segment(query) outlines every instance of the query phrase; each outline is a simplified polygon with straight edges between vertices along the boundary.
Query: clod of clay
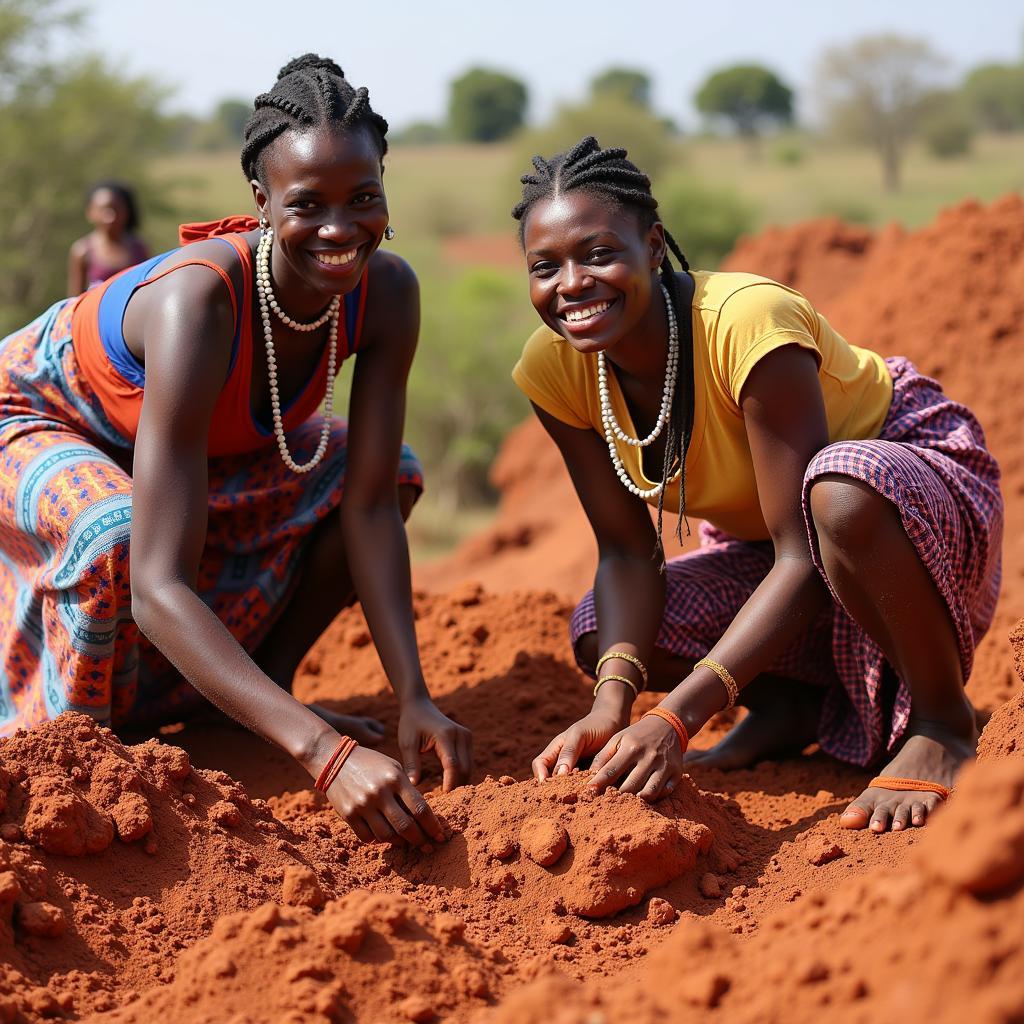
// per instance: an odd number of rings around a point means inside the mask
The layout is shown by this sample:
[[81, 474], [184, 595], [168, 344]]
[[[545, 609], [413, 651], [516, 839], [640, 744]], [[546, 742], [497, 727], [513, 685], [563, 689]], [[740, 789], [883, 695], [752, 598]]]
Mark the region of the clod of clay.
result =
[[43, 902], [33, 902], [21, 905], [18, 912], [18, 920], [21, 927], [28, 934], [41, 937], [56, 938], [62, 935], [67, 929], [67, 920], [63, 910], [49, 903]]
[[700, 878], [699, 887], [701, 893], [705, 898], [712, 899], [719, 898], [722, 892], [719, 877], [712, 873], [707, 872]]
[[816, 835], [808, 838], [805, 848], [805, 856], [809, 863], [815, 866], [820, 866], [845, 856], [845, 851], [832, 840], [824, 836]]
[[658, 897], [653, 897], [649, 903], [647, 916], [647, 920], [655, 926], [666, 926], [675, 922], [677, 915], [675, 908], [665, 900]]
[[562, 856], [568, 847], [569, 839], [567, 831], [557, 820], [535, 817], [527, 819], [523, 824], [520, 833], [520, 845], [524, 853], [537, 864], [546, 867], [554, 865]]
[[322, 907], [326, 899], [315, 872], [304, 866], [290, 866], [285, 869], [282, 886], [282, 899], [287, 905], [314, 908]]

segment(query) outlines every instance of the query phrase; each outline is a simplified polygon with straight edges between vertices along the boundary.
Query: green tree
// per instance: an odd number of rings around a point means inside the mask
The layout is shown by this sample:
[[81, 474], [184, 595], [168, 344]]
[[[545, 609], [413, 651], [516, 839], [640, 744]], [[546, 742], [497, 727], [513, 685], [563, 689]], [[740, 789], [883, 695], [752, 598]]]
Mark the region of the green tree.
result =
[[577, 106], [568, 106], [560, 109], [550, 124], [541, 129], [527, 133], [516, 149], [516, 174], [521, 174], [529, 168], [531, 158], [536, 154], [549, 157], [570, 147], [588, 135], [594, 135], [603, 146], [625, 148], [633, 162], [654, 179], [666, 166], [671, 155], [669, 131], [663, 120], [619, 98], [608, 98]]
[[620, 100], [648, 110], [650, 109], [651, 80], [647, 74], [639, 70], [617, 67], [612, 67], [592, 79], [590, 83], [590, 93], [593, 100], [601, 100], [610, 98]]
[[846, 47], [834, 48], [824, 54], [817, 70], [817, 81], [829, 126], [838, 136], [874, 147], [882, 161], [884, 187], [891, 192], [900, 188], [902, 161], [907, 144], [918, 132], [946, 66], [946, 61], [923, 40], [892, 34], [883, 34], [863, 38]]
[[123, 78], [94, 57], [57, 61], [45, 57], [62, 13], [61, 5], [0, 0], [0, 137], [5, 141], [0, 149], [0, 223], [3, 227], [3, 243], [0, 247], [0, 335], [23, 324], [65, 293], [67, 251], [71, 242], [85, 230], [83, 208], [86, 188], [98, 178], [117, 176], [137, 187], [144, 206], [151, 208], [156, 195], [147, 178], [148, 158], [164, 146], [167, 125], [159, 110], [163, 94], [147, 80]]
[[792, 121], [792, 91], [774, 72], [760, 65], [735, 65], [716, 71], [707, 78], [696, 94], [695, 101], [698, 110], [709, 119], [723, 119], [730, 123], [738, 135], [749, 140], [755, 140], [765, 125], [770, 123], [783, 124]]
[[936, 91], [929, 99], [920, 123], [920, 136], [925, 146], [932, 155], [940, 159], [948, 159], [965, 155], [970, 152], [976, 122], [966, 112], [962, 94], [951, 91]]
[[990, 64], [978, 67], [969, 73], [961, 87], [967, 109], [981, 127], [1000, 132], [1006, 132], [1024, 129], [1024, 65]]
[[228, 98], [220, 101], [208, 117], [202, 120], [196, 127], [191, 138], [191, 148], [211, 152], [240, 149], [245, 124], [252, 112], [252, 104], [241, 99]]
[[461, 140], [486, 143], [500, 140], [512, 134], [523, 125], [528, 104], [528, 92], [526, 86], [519, 80], [502, 72], [483, 68], [473, 68], [451, 83], [449, 105], [449, 123], [453, 137]]

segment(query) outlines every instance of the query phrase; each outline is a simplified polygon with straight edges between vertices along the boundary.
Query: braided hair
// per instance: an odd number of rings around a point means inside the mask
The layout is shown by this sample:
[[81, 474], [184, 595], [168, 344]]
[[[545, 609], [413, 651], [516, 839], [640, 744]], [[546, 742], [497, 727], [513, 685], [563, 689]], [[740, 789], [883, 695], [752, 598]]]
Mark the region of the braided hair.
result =
[[244, 126], [241, 165], [248, 180], [263, 180], [263, 160], [268, 146], [289, 128], [303, 131], [327, 125], [343, 130], [366, 127], [378, 141], [382, 160], [387, 151], [388, 122], [370, 107], [367, 88], [354, 88], [346, 79], [340, 66], [330, 59], [308, 53], [282, 66], [272, 90], [255, 97], [253, 112]]
[[[650, 178], [629, 161], [624, 148], [601, 148], [594, 136], [587, 136], [570, 149], [547, 160], [539, 156], [533, 158], [534, 173], [521, 176], [522, 198], [512, 211], [512, 216], [519, 221], [520, 243], [524, 240], [525, 220], [529, 211], [539, 200], [548, 199], [573, 190], [586, 191], [596, 197], [637, 213], [644, 230], [658, 221], [657, 201], [652, 194]], [[694, 419], [694, 376], [692, 339], [688, 345], [685, 340], [690, 336], [691, 311], [667, 251], [660, 268], [660, 280], [668, 292], [681, 332], [677, 388], [674, 394], [668, 422], [658, 507], [656, 554], [664, 565], [662, 530], [665, 489], [674, 472], [678, 469], [680, 496], [676, 537], [681, 543], [683, 522], [689, 535], [690, 529], [686, 514], [685, 474], [687, 453], [691, 442]], [[672, 235], [665, 229], [667, 248], [677, 259], [681, 272], [690, 273], [688, 261]]]

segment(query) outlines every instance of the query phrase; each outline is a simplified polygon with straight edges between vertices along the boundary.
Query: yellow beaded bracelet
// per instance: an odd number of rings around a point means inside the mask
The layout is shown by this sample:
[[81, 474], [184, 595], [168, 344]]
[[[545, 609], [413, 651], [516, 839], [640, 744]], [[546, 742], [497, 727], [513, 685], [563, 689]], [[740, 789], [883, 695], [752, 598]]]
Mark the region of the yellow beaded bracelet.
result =
[[694, 670], [703, 667], [711, 669], [720, 679], [725, 687], [728, 697], [724, 710], [728, 710], [734, 707], [737, 701], [739, 693], [739, 688], [734, 678], [728, 670], [721, 664], [708, 658], [703, 658], [695, 664]]
[[593, 690], [594, 697], [596, 697], [602, 685], [609, 681], [618, 681], [623, 683], [632, 689], [635, 697], [639, 696], [639, 689], [631, 680], [624, 676], [610, 673], [603, 676], [598, 679]]
[[628, 662], [634, 665], [640, 672], [643, 682], [643, 689], [646, 689], [648, 682], [648, 673], [646, 668], [640, 659], [630, 653], [621, 651], [608, 651], [598, 661], [595, 671], [599, 673], [602, 666], [605, 662], [615, 659], [620, 659]]

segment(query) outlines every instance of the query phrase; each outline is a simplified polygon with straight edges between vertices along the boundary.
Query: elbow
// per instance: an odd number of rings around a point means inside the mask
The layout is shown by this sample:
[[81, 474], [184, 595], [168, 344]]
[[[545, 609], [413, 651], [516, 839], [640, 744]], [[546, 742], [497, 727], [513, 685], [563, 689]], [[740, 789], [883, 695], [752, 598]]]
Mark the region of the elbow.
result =
[[155, 585], [149, 581], [139, 580], [133, 577], [131, 587], [131, 616], [141, 632], [151, 641], [160, 630], [160, 625], [167, 622], [173, 613], [176, 602], [168, 592], [168, 587]]

